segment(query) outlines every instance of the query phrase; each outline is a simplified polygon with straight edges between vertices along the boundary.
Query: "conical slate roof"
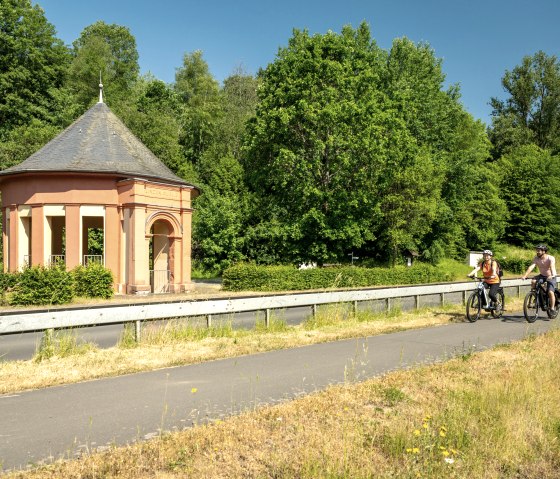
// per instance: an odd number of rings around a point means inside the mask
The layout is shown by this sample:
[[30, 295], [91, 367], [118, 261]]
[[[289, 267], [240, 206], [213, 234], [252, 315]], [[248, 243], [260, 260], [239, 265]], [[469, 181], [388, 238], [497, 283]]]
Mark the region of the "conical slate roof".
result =
[[162, 181], [168, 183], [190, 185], [171, 171], [137, 138], [131, 132], [104, 103], [98, 102], [59, 135], [21, 163], [0, 172], [3, 176], [22, 173], [57, 172], [101, 173], [114, 174], [128, 178], [132, 177]]

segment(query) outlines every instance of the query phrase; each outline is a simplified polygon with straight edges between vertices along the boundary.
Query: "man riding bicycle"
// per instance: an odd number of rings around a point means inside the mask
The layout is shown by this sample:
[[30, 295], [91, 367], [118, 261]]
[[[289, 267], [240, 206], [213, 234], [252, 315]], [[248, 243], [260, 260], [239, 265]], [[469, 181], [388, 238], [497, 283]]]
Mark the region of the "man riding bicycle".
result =
[[484, 283], [489, 286], [489, 295], [491, 302], [490, 307], [496, 308], [497, 303], [497, 296], [496, 296], [500, 286], [500, 278], [498, 274], [498, 266], [496, 261], [492, 259], [493, 255], [491, 250], [487, 249], [483, 251], [483, 261], [478, 265], [469, 273], [468, 277], [474, 277], [479, 270], [482, 270], [483, 278]]
[[539, 244], [536, 248], [536, 255], [533, 259], [532, 263], [522, 277], [524, 281], [531, 271], [537, 266], [540, 274], [532, 278], [531, 286], [534, 290], [537, 280], [541, 278], [547, 282], [547, 289], [549, 301], [549, 313], [553, 313], [555, 310], [555, 296], [554, 292], [557, 286], [555, 261], [555, 257], [547, 253], [549, 247], [545, 244]]

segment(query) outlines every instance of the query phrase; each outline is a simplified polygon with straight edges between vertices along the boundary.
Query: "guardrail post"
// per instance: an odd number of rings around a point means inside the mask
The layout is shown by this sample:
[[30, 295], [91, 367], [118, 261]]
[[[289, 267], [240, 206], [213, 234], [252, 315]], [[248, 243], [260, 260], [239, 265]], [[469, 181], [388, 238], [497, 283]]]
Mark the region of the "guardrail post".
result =
[[269, 328], [270, 324], [270, 309], [266, 309], [265, 312], [265, 324], [266, 328]]
[[443, 306], [445, 302], [445, 293], [442, 292], [440, 295], [441, 297], [441, 306]]
[[135, 342], [138, 343], [140, 342], [141, 338], [141, 321], [138, 320], [134, 322], [135, 324]]
[[353, 309], [352, 307], [353, 313], [353, 315], [356, 316], [358, 312], [358, 301], [354, 301], [353, 304]]
[[386, 301], [386, 310], [388, 313], [391, 309], [391, 298], [387, 298]]
[[462, 305], [466, 305], [467, 296], [467, 292], [466, 290], [462, 292]]
[[517, 288], [517, 297], [519, 298], [521, 296], [520, 285], [518, 285]]
[[207, 328], [210, 328], [212, 323], [212, 316], [213, 315], [209, 314], [206, 316]]
[[415, 295], [415, 309], [418, 310], [420, 306], [420, 297], [419, 295]]
[[317, 314], [317, 305], [315, 304], [314, 303], [311, 307], [312, 315], [313, 319], [315, 319]]

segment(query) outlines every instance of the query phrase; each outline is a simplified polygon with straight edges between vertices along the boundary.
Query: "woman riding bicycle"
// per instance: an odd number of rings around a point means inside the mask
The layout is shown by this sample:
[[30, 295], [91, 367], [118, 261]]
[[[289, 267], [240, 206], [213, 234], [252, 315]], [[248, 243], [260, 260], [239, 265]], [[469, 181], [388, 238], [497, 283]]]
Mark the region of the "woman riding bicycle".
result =
[[534, 289], [537, 281], [540, 277], [547, 282], [548, 286], [547, 288], [549, 301], [549, 313], [554, 312], [555, 310], [555, 296], [554, 291], [556, 288], [556, 276], [555, 257], [547, 254], [548, 248], [546, 244], [539, 244], [536, 248], [536, 255], [533, 259], [532, 263], [521, 278], [525, 280], [531, 271], [537, 266], [540, 274], [533, 278], [531, 287]]
[[483, 261], [471, 271], [468, 276], [471, 277], [475, 276], [478, 271], [482, 269], [483, 280], [489, 287], [489, 295], [491, 302], [490, 307], [496, 307], [497, 301], [497, 296], [496, 296], [500, 286], [500, 278], [497, 271], [498, 267], [497, 262], [492, 259], [493, 254], [491, 250], [487, 249], [483, 251]]

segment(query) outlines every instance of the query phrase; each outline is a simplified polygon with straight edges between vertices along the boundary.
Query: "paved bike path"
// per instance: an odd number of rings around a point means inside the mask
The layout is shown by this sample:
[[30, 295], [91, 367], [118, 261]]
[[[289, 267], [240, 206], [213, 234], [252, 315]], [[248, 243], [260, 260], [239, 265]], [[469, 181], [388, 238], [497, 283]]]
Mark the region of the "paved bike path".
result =
[[0, 396], [0, 469], [15, 469], [63, 457], [70, 458], [78, 456], [83, 452], [113, 444], [124, 444], [153, 437], [161, 430], [181, 429], [210, 420], [222, 418], [265, 404], [272, 404], [306, 394], [346, 380], [361, 380], [394, 370], [423, 363], [443, 360], [459, 354], [521, 339], [530, 334], [540, 334], [558, 325], [558, 320], [539, 319], [535, 324], [527, 324], [520, 315], [509, 315], [500, 320], [483, 318], [476, 323], [459, 323], [357, 339], [346, 340], [215, 361], [26, 392]]

